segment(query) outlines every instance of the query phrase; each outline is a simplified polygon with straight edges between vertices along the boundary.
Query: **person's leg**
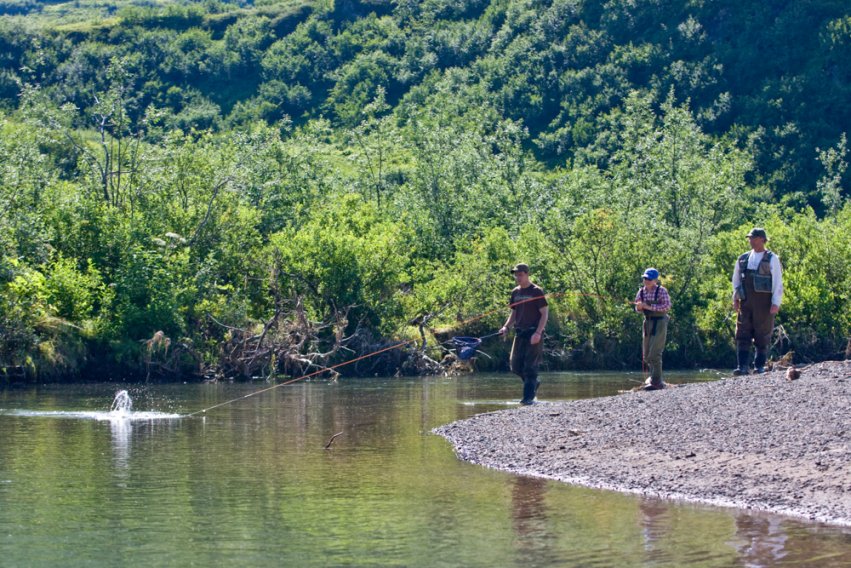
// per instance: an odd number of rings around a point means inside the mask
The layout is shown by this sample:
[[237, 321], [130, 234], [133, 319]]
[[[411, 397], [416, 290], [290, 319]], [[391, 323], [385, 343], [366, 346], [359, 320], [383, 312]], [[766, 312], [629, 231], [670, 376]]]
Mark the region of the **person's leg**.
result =
[[538, 377], [538, 370], [544, 342], [540, 341], [536, 344], [528, 343], [523, 364], [523, 379], [524, 383], [523, 402], [529, 404], [534, 401], [539, 384]]
[[510, 366], [513, 373], [519, 376], [523, 384], [523, 395], [520, 403], [529, 403], [534, 397], [529, 398], [528, 393], [526, 370], [526, 360], [529, 348], [529, 343], [528, 339], [516, 336], [513, 343], [510, 361]]
[[643, 367], [642, 372], [644, 372], [649, 364], [648, 360], [650, 352], [651, 340], [650, 332], [652, 328], [650, 321], [645, 319], [642, 323], [642, 359]]
[[520, 337], [515, 337], [513, 341], [510, 357], [510, 368], [511, 372], [519, 376], [523, 380], [523, 365], [525, 357], [525, 347], [527, 342], [524, 342]]
[[736, 353], [737, 361], [737, 366], [732, 373], [735, 375], [745, 375], [749, 374], [749, 365], [750, 347], [749, 343], [741, 342], [737, 342], [737, 349]]
[[774, 327], [774, 315], [767, 310], [760, 310], [760, 312], [754, 314], [754, 326], [755, 330], [754, 337], [755, 353], [754, 366], [757, 373], [764, 373], [767, 360], [770, 343]]
[[[666, 341], [667, 325], [668, 321], [664, 319], [652, 321], [655, 325], [650, 325], [651, 334], [648, 338], [647, 363], [650, 370], [651, 387], [661, 388], [663, 384], [662, 377], [662, 357]], [[655, 326], [655, 334], [652, 332]]]
[[737, 367], [733, 372], [734, 375], [745, 375], [749, 373], [749, 366], [748, 362], [751, 342], [752, 344], [754, 337], [752, 314], [750, 306], [743, 304], [738, 312], [737, 317], [735, 335], [737, 354]]

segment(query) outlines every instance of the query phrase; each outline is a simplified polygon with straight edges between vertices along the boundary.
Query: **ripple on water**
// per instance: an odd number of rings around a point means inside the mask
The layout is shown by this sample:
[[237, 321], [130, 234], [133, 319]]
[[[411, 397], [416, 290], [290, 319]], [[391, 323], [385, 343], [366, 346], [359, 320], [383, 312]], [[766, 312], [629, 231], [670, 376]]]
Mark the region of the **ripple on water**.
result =
[[104, 421], [137, 421], [166, 420], [183, 418], [185, 416], [180, 414], [145, 411], [124, 412], [120, 411], [47, 411], [22, 410], [17, 409], [13, 410], [0, 410], [0, 415], [58, 418], [99, 420]]

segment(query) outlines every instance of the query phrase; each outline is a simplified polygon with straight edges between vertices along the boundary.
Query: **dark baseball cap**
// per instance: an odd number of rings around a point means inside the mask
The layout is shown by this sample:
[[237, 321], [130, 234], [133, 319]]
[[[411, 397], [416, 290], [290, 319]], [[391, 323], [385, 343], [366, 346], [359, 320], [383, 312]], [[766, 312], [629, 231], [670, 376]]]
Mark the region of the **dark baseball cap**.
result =
[[747, 237], [761, 237], [767, 240], [768, 240], [767, 234], [764, 228], [753, 228], [747, 235]]
[[522, 272], [529, 273], [529, 267], [527, 264], [523, 263], [519, 263], [512, 268], [511, 271], [512, 274], [516, 272]]

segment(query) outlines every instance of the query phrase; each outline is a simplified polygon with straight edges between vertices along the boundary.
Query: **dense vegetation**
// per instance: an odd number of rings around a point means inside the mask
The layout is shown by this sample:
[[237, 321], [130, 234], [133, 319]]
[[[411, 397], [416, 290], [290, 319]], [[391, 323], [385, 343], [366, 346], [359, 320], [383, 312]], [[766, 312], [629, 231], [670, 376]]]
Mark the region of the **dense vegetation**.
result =
[[[404, 0], [147, 2], [84, 0], [72, 2], [0, 2], [0, 257], [0, 365], [43, 381], [94, 373], [101, 377], [254, 376], [302, 373], [402, 341], [408, 345], [353, 367], [351, 372], [421, 372], [442, 354], [433, 336], [486, 334], [505, 320], [510, 265], [521, 260], [533, 265], [533, 278], [552, 294], [553, 315], [546, 338], [550, 367], [639, 367], [639, 321], [629, 305], [645, 266], [658, 266], [675, 303], [666, 360], [669, 365], [722, 365], [732, 363], [730, 273], [751, 225], [765, 226], [784, 263], [786, 292], [773, 354], [794, 350], [799, 361], [843, 355], [851, 337], [851, 230], [846, 131], [851, 122], [851, 9], [843, 0], [789, 0], [767, 3], [684, 0]], [[505, 344], [494, 343], [478, 365], [504, 365]]]

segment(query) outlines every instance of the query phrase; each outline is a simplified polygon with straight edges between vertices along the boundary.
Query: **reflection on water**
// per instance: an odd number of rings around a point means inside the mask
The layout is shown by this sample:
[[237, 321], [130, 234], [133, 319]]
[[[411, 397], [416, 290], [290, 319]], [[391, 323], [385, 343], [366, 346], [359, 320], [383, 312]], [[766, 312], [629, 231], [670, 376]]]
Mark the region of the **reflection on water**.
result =
[[129, 464], [130, 450], [132, 427], [132, 421], [120, 418], [109, 421], [110, 426], [112, 442], [114, 461], [117, 473], [121, 474], [126, 472]]
[[788, 538], [780, 518], [771, 516], [762, 517], [738, 513], [735, 517], [736, 531], [736, 538], [732, 543], [739, 551], [742, 564], [747, 568], [779, 564], [787, 555], [786, 549]]
[[648, 560], [654, 560], [654, 554], [660, 546], [660, 543], [671, 530], [671, 516], [669, 513], [669, 505], [667, 502], [657, 499], [640, 498], [638, 503], [639, 515], [643, 545], [646, 554], [645, 557]]
[[554, 535], [550, 533], [550, 525], [547, 514], [547, 506], [545, 496], [549, 482], [545, 480], [526, 476], [517, 476], [509, 481], [512, 487], [511, 496], [511, 517], [517, 540], [516, 553], [517, 564], [522, 564], [525, 559], [534, 558], [542, 562], [550, 556], [551, 545]]
[[[481, 412], [503, 409], [516, 402], [517, 386], [514, 376], [478, 375], [453, 379], [366, 379], [296, 384], [223, 406], [203, 417], [188, 418], [186, 414], [256, 391], [252, 385], [172, 385], [132, 394], [135, 410], [116, 420], [102, 416], [114, 393], [108, 385], [0, 391], [0, 562], [8, 566], [219, 565], [282, 566], [765, 566], [798, 565], [839, 566], [851, 564], [851, 530], [810, 525], [779, 517], [646, 499], [488, 470], [456, 460], [448, 443], [428, 432], [434, 427]], [[546, 401], [609, 395], [632, 384], [623, 375], [545, 374], [540, 398]], [[706, 376], [690, 375], [681, 380], [700, 380]], [[326, 450], [329, 438], [343, 431]]]
[[130, 443], [132, 428], [132, 423], [129, 416], [132, 411], [132, 399], [127, 390], [119, 390], [116, 394], [110, 409], [111, 418], [110, 423], [116, 472], [119, 477], [125, 477], [129, 465]]

